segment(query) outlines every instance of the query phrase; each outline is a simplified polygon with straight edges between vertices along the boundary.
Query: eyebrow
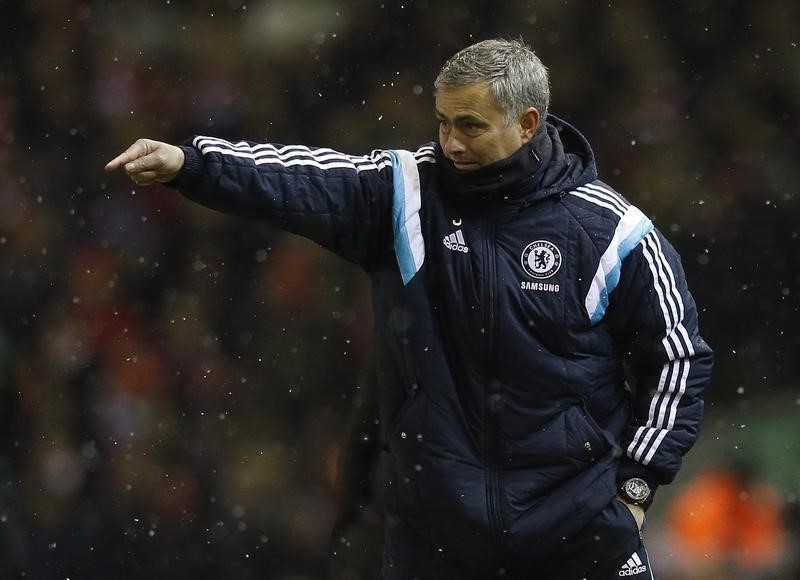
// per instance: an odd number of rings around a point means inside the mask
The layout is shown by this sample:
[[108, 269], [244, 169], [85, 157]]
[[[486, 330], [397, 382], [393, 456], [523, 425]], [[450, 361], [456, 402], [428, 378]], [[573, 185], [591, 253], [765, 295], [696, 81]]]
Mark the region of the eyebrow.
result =
[[[469, 121], [477, 123], [485, 124], [485, 121], [481, 118], [477, 116], [469, 114], [463, 114], [455, 117], [452, 121], [457, 122]], [[447, 117], [437, 109], [435, 111], [436, 116], [440, 118], [447, 119]]]

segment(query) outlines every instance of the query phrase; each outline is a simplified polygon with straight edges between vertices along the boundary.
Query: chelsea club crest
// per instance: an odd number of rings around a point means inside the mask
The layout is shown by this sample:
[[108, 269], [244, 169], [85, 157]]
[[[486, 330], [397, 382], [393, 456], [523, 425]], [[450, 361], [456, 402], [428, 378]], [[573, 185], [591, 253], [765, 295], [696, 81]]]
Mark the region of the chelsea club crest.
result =
[[562, 257], [558, 248], [550, 242], [545, 240], [540, 240], [529, 243], [523, 251], [521, 257], [521, 264], [526, 273], [533, 278], [538, 279], [545, 279], [554, 275], [559, 269], [561, 265]]

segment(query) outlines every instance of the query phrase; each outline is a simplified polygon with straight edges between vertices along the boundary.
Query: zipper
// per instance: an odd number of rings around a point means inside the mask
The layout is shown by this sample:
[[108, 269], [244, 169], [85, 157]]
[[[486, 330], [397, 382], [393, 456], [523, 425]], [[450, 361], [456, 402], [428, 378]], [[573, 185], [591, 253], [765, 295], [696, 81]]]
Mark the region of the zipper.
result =
[[498, 545], [502, 545], [505, 526], [503, 525], [500, 503], [498, 468], [499, 443], [498, 439], [499, 427], [498, 411], [491, 409], [501, 403], [500, 394], [492, 385], [493, 358], [496, 328], [496, 267], [494, 241], [495, 228], [494, 217], [490, 215], [486, 221], [486, 234], [484, 238], [485, 260], [486, 266], [484, 292], [484, 323], [485, 363], [484, 367], [485, 421], [486, 428], [485, 441], [487, 506], [491, 532]]

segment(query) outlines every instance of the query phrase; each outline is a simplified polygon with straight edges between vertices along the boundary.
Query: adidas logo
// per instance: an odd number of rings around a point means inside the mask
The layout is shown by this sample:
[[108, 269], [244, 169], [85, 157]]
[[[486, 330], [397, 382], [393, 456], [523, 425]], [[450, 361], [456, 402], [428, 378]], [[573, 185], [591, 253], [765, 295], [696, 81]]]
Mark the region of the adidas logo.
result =
[[459, 229], [454, 233], [444, 237], [443, 242], [444, 246], [453, 251], [457, 251], [465, 253], [469, 253], [469, 248], [467, 247], [461, 230]]
[[618, 576], [623, 577], [634, 576], [647, 571], [647, 566], [644, 565], [636, 552], [635, 551], [618, 572]]

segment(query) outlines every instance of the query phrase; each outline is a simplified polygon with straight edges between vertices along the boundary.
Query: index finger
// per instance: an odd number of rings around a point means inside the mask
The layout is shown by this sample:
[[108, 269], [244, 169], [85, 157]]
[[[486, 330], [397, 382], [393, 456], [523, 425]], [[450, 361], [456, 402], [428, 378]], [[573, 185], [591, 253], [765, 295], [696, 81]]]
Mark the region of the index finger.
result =
[[147, 148], [145, 143], [141, 141], [137, 141], [122, 153], [107, 163], [105, 167], [105, 170], [110, 172], [115, 170], [127, 163], [147, 154]]

